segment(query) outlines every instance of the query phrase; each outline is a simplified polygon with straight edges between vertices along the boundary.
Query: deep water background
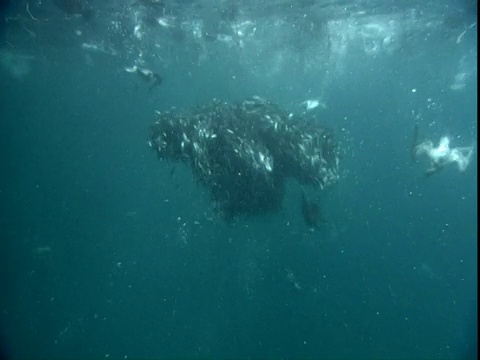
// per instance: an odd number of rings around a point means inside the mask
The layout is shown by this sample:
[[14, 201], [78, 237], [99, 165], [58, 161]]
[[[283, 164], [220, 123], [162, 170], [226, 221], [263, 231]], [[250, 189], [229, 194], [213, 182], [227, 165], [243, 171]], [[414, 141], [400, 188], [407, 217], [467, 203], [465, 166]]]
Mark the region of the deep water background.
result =
[[52, 49], [37, 56], [30, 74], [21, 81], [1, 72], [0, 147], [1, 326], [5, 352], [15, 358], [159, 358], [465, 358], [477, 352], [477, 157], [463, 174], [453, 166], [430, 178], [424, 178], [425, 162], [411, 163], [410, 152], [413, 124], [419, 121], [421, 134], [436, 141], [444, 134], [452, 136], [453, 145], [466, 146], [477, 141], [477, 74], [459, 92], [448, 89], [467, 47], [476, 48], [476, 37], [460, 44], [442, 38], [429, 40], [425, 46], [397, 56], [370, 58], [358, 54], [347, 59], [344, 72], [328, 85], [328, 107], [322, 114], [326, 124], [334, 128], [344, 149], [341, 164], [343, 174], [339, 184], [322, 194], [309, 189], [312, 197], [319, 199], [330, 226], [322, 231], [309, 232], [299, 215], [299, 184], [290, 183], [281, 212], [227, 224], [214, 214], [207, 192], [196, 184], [188, 167], [159, 161], [146, 144], [155, 109], [166, 110], [172, 106], [189, 107], [210, 101], [214, 97], [233, 102], [252, 95], [260, 95], [282, 104], [290, 104], [291, 98], [303, 98], [302, 88], [315, 88], [316, 80], [290, 72], [275, 80], [274, 85], [261, 84], [220, 58], [197, 66], [181, 63], [164, 76], [163, 87], [152, 93], [121, 71], [121, 63], [98, 54], [92, 66], [86, 66], [81, 49]]

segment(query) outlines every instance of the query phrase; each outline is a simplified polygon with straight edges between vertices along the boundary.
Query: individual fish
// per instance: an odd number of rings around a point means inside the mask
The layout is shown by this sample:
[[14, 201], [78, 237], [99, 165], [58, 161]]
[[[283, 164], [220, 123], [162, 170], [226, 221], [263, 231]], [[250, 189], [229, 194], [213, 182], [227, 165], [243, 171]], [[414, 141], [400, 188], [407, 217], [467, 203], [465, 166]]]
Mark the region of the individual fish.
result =
[[140, 78], [148, 84], [150, 90], [154, 88], [155, 87], [160, 86], [163, 80], [163, 78], [158, 74], [149, 69], [145, 68], [138, 67], [137, 65], [133, 65], [135, 66], [129, 68], [125, 68], [125, 70], [129, 73], [133, 73], [137, 74]]
[[93, 8], [89, 4], [87, 0], [53, 0], [53, 3], [60, 9], [65, 12], [66, 15], [71, 16], [81, 16], [87, 21], [91, 20], [93, 16]]
[[301, 196], [301, 213], [304, 220], [307, 226], [312, 230], [319, 229], [322, 222], [322, 218], [319, 204], [318, 204], [307, 199], [306, 195], [304, 191], [302, 191]]
[[417, 147], [419, 142], [418, 137], [419, 139], [419, 126], [417, 122], [414, 126], [413, 132], [413, 136], [411, 148], [411, 153], [412, 161], [413, 163], [416, 159], [416, 157]]

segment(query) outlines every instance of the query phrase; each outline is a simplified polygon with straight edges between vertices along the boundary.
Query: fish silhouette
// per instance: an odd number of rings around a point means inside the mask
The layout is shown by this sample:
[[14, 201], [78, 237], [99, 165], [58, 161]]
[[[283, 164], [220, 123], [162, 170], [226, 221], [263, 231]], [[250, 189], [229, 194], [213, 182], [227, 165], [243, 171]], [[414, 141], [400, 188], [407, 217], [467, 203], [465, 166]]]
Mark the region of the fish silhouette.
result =
[[65, 12], [65, 14], [69, 16], [80, 15], [87, 21], [91, 19], [93, 15], [93, 8], [89, 4], [87, 0], [53, 0], [53, 3], [60, 9]]
[[323, 222], [321, 214], [321, 210], [319, 204], [313, 202], [308, 199], [304, 191], [302, 191], [301, 196], [301, 213], [304, 220], [307, 226], [312, 230], [316, 229], [320, 229], [320, 226]]

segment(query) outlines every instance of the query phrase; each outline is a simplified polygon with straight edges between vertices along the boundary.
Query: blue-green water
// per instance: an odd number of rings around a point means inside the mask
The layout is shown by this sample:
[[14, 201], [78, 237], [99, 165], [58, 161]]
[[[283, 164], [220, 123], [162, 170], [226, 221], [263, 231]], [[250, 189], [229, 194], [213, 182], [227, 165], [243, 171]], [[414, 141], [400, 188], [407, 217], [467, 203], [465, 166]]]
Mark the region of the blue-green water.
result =
[[[477, 345], [477, 156], [463, 173], [452, 164], [430, 178], [424, 176], [426, 161], [411, 162], [412, 128], [418, 121], [422, 135], [436, 142], [444, 134], [452, 137], [453, 146], [468, 146], [476, 142], [477, 120], [476, 26], [470, 28], [458, 42], [458, 35], [475, 19], [464, 18], [459, 26], [404, 39], [403, 46], [390, 53], [371, 54], [352, 51], [323, 67], [306, 70], [306, 60], [297, 60], [269, 76], [250, 71], [252, 64], [214, 48], [204, 62], [185, 57], [186, 49], [162, 68], [163, 84], [152, 92], [122, 70], [129, 62], [107, 54], [88, 54], [77, 46], [65, 47], [36, 42], [19, 50], [3, 40], [3, 55], [20, 52], [27, 58], [27, 74], [18, 76], [6, 62], [0, 70], [0, 143], [1, 333], [5, 357], [14, 358], [383, 358], [419, 359], [476, 357]], [[287, 107], [321, 91], [328, 106], [320, 113], [326, 124], [334, 129], [342, 147], [341, 181], [324, 192], [310, 191], [320, 201], [329, 225], [322, 231], [310, 231], [303, 222], [299, 208], [300, 185], [290, 182], [281, 212], [227, 223], [214, 213], [208, 194], [194, 179], [189, 168], [157, 160], [147, 143], [155, 109], [166, 110], [173, 106], [192, 107], [215, 98], [233, 102], [257, 94]], [[454, 86], [459, 71], [468, 75], [460, 90]], [[269, 54], [255, 55], [269, 59]]]

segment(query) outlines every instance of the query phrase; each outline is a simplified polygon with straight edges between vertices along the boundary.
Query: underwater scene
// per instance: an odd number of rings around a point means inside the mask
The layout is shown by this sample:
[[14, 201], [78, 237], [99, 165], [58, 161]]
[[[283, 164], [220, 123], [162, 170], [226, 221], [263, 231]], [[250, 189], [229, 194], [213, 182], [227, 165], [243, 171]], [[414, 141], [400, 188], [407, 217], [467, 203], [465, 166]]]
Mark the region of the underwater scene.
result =
[[477, 1], [471, 0], [9, 0], [0, 4], [0, 265], [0, 359], [477, 359], [477, 289]]

